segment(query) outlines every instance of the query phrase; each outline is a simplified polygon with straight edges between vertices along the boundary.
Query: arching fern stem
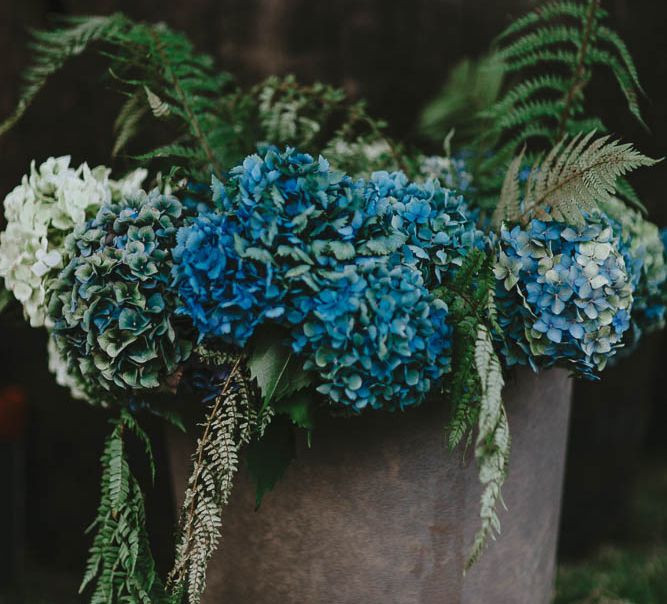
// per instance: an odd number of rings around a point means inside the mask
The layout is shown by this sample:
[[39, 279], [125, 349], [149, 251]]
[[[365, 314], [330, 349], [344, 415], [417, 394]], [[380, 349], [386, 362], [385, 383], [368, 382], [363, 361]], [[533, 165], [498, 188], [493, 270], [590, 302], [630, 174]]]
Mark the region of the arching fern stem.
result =
[[587, 74], [586, 65], [585, 61], [596, 21], [596, 15], [600, 4], [600, 0], [590, 0], [584, 29], [584, 33], [577, 57], [577, 62], [573, 74], [573, 78], [565, 98], [565, 101], [559, 124], [557, 139], [561, 139], [566, 132], [566, 127], [569, 117], [572, 105], [577, 94], [583, 91], [590, 79]]

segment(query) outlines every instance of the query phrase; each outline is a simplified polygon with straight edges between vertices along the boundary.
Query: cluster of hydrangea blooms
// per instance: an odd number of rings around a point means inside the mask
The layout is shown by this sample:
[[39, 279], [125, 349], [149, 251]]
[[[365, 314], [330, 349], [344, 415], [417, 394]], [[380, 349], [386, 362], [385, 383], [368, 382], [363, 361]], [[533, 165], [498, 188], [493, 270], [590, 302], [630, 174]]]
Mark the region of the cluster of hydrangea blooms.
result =
[[608, 359], [622, 343], [624, 332], [629, 328], [633, 286], [623, 257], [619, 250], [619, 240], [608, 221], [602, 215], [579, 228], [556, 222], [533, 220], [526, 226], [502, 227], [495, 273], [498, 280], [497, 296], [500, 324], [506, 336], [504, 352], [508, 365], [529, 363], [534, 368], [552, 366], [556, 364], [571, 364], [583, 375], [594, 377], [594, 371], [603, 369]]
[[[412, 283], [414, 298], [425, 301], [431, 284], [443, 279], [460, 264], [467, 251], [481, 239], [461, 197], [452, 195], [433, 180], [417, 186], [400, 173], [377, 172], [367, 181], [354, 181], [331, 169], [327, 161], [288, 149], [283, 154], [271, 147], [263, 156], [252, 155], [230, 173], [225, 183], [213, 181], [213, 197], [219, 212], [203, 212], [179, 233], [173, 275], [181, 304], [178, 312], [191, 318], [201, 337], [218, 337], [242, 346], [261, 323], [268, 320], [291, 327], [318, 323], [316, 302], [336, 291], [342, 275], [357, 274], [356, 281], [373, 300], [379, 300], [381, 287], [388, 287], [386, 304], [391, 306], [392, 276], [404, 271], [401, 283]], [[366, 372], [377, 371], [372, 380], [383, 374], [388, 391], [408, 387], [397, 372], [388, 371], [384, 365], [402, 358], [403, 369], [448, 355], [444, 326], [430, 326], [440, 334], [442, 349], [415, 349], [399, 353], [390, 360], [371, 355], [373, 339], [384, 337], [373, 328], [365, 345], [357, 334], [346, 345], [356, 344]], [[433, 365], [438, 368], [417, 373], [418, 383], [408, 382], [416, 401], [448, 365], [442, 359]], [[406, 329], [422, 335], [414, 340], [417, 347], [428, 340], [425, 324], [430, 320], [445, 321], [446, 307], [438, 304], [438, 311], [419, 319], [424, 323]], [[345, 400], [358, 408], [377, 406], [385, 399], [365, 388]], [[304, 340], [311, 332], [299, 333], [299, 349], [310, 356], [327, 346], [325, 339], [334, 334], [324, 330], [309, 346]], [[369, 326], [387, 317], [378, 318], [381, 308], [368, 301], [363, 307]], [[346, 374], [329, 368], [321, 374], [325, 384], [332, 384], [330, 377]], [[339, 401], [348, 392], [332, 385]], [[413, 318], [408, 308], [401, 321], [408, 325]], [[436, 261], [433, 271], [424, 269], [429, 259]], [[420, 312], [432, 306], [432, 300], [418, 306]], [[347, 317], [359, 329], [363, 320]], [[375, 263], [376, 270], [367, 270], [365, 262]]]
[[643, 333], [648, 333], [664, 327], [666, 307], [665, 292], [667, 281], [667, 263], [666, 252], [659, 228], [652, 223], [644, 219], [641, 213], [629, 207], [618, 199], [612, 198], [605, 202], [605, 212], [613, 218], [614, 226], [620, 237], [621, 251], [624, 257], [633, 285], [632, 327], [627, 338], [630, 344], [636, 344]]
[[[182, 301], [180, 312], [191, 317], [202, 336], [222, 337], [233, 343], [242, 345], [264, 319], [278, 320], [285, 312], [284, 298], [288, 291], [312, 290], [317, 270], [336, 268], [339, 262], [353, 258], [360, 252], [361, 230], [365, 225], [363, 210], [364, 201], [362, 187], [340, 173], [331, 170], [327, 161], [289, 149], [282, 154], [270, 147], [263, 156], [253, 155], [246, 158], [242, 165], [232, 169], [226, 182], [213, 181], [213, 199], [221, 214], [204, 213], [180, 234], [175, 255], [174, 284]], [[395, 243], [394, 250], [402, 243], [402, 239]]]
[[450, 368], [451, 330], [447, 322], [447, 307], [443, 302], [434, 298], [426, 288], [420, 271], [412, 266], [393, 262], [389, 257], [361, 259], [325, 276], [321, 288], [313, 297], [301, 297], [296, 314], [307, 319], [293, 330], [292, 348], [306, 358], [305, 368], [315, 370], [323, 380], [318, 390], [335, 402], [358, 411], [366, 407], [392, 409], [403, 408], [420, 403], [433, 386]]
[[109, 178], [110, 170], [102, 166], [91, 169], [85, 163], [77, 168], [70, 167], [70, 156], [49, 159], [39, 166], [32, 162], [29, 175], [24, 176], [21, 183], [9, 193], [4, 202], [7, 229], [0, 235], [0, 276], [4, 278], [6, 286], [23, 305], [24, 311], [32, 326], [42, 326], [45, 320], [45, 308], [44, 297], [48, 282], [63, 265], [63, 247], [65, 238], [75, 227], [93, 216], [101, 206], [139, 188], [146, 175], [144, 170], [135, 171], [123, 180], [114, 181]]
[[402, 249], [402, 255], [405, 262], [419, 266], [423, 271], [428, 287], [440, 283], [460, 265], [471, 248], [482, 245], [484, 234], [477, 228], [464, 198], [441, 186], [437, 180], [428, 180], [421, 184], [412, 182], [401, 172], [377, 172], [372, 175], [365, 188], [366, 207], [373, 207], [387, 200], [391, 200], [385, 207], [393, 229], [405, 237], [406, 242]]
[[177, 228], [184, 222], [181, 202], [156, 190], [148, 194], [141, 192], [115, 203], [103, 206], [94, 219], [76, 228], [66, 241], [69, 263], [52, 282], [47, 295], [49, 316], [53, 323], [52, 334], [59, 352], [66, 361], [70, 374], [95, 389], [123, 395], [130, 391], [144, 391], [160, 387], [188, 359], [192, 346], [189, 329], [174, 318], [175, 298], [170, 290], [172, 260], [171, 251], [175, 244]]

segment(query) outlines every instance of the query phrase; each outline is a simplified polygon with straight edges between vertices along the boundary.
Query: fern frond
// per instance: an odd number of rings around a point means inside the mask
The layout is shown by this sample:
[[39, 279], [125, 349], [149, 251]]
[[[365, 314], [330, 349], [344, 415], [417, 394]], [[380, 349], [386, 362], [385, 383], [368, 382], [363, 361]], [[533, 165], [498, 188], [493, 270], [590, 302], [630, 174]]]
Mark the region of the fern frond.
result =
[[492, 218], [492, 224], [497, 228], [504, 222], [510, 222], [521, 214], [519, 173], [524, 159], [525, 151], [525, 147], [521, 152], [512, 162], [508, 168], [502, 187], [498, 203], [494, 211]]
[[[545, 220], [557, 220], [577, 225], [584, 223], [584, 214], [596, 212], [599, 203], [606, 201], [616, 193], [618, 178], [639, 167], [655, 165], [656, 161], [641, 154], [630, 144], [622, 144], [606, 136], [595, 138], [595, 130], [584, 136], [575, 136], [566, 144], [565, 138], [555, 146], [541, 163], [535, 163], [523, 191], [523, 200], [519, 199], [520, 193], [518, 173], [522, 161], [515, 160], [508, 171], [498, 204], [498, 210], [494, 216], [494, 222], [497, 227], [502, 220], [526, 222], [535, 217]], [[521, 213], [516, 209], [522, 207]]]
[[538, 28], [534, 31], [518, 39], [518, 40], [502, 49], [498, 53], [501, 59], [511, 63], [511, 59], [525, 57], [543, 51], [547, 51], [550, 47], [568, 44], [579, 36], [578, 30], [573, 27], [562, 25], [548, 25]]
[[548, 91], [555, 93], [566, 93], [568, 86], [568, 81], [560, 75], [547, 74], [531, 78], [519, 84], [508, 92], [493, 106], [493, 113], [503, 113], [513, 108], [517, 103], [524, 102], [539, 94], [543, 94]]
[[132, 416], [124, 410], [107, 440], [101, 460], [103, 468], [101, 486], [101, 497], [96, 519], [90, 528], [96, 530], [80, 592], [94, 581], [96, 585], [91, 598], [92, 603], [133, 602], [144, 604], [174, 604], [167, 595], [158, 576], [151, 550], [147, 532], [143, 497], [139, 484], [129, 468], [124, 441], [127, 431], [132, 432], [142, 441], [148, 454], [152, 471], [154, 467], [149, 439]]
[[493, 204], [502, 185], [505, 165], [525, 146], [527, 159], [533, 159], [536, 153], [553, 146], [566, 135], [572, 136], [593, 130], [607, 131], [600, 119], [586, 113], [585, 93], [593, 74], [599, 69], [609, 69], [625, 97], [630, 113], [643, 124], [638, 96], [642, 93], [636, 68], [628, 49], [620, 37], [606, 25], [607, 12], [600, 8], [600, 0], [582, 0], [581, 2], [555, 1], [539, 7], [517, 20], [500, 35], [498, 53], [502, 59], [506, 74], [512, 74], [514, 84], [483, 115], [493, 125], [491, 133], [481, 133], [478, 142], [479, 149], [486, 150], [492, 144], [491, 158], [478, 161], [476, 178], [480, 189], [480, 203]]
[[[256, 426], [257, 416], [251, 397], [250, 378], [241, 357], [237, 356], [229, 366], [229, 373], [218, 394], [213, 401], [196, 448], [193, 470], [189, 480], [182, 511], [174, 566], [169, 576], [169, 587], [172, 594], [187, 593], [188, 604], [198, 604], [205, 588], [207, 565], [219, 542], [222, 523], [221, 511], [229, 499], [235, 474], [239, 463], [238, 457], [241, 446], [248, 443]], [[229, 363], [233, 358], [226, 356], [222, 358], [210, 358], [216, 363]]]
[[500, 522], [496, 511], [498, 503], [502, 502], [501, 488], [506, 477], [510, 446], [509, 432], [506, 415], [502, 401], [502, 391], [504, 383], [500, 361], [494, 350], [491, 334], [484, 325], [479, 325], [474, 357], [481, 387], [481, 396], [475, 454], [479, 468], [479, 474], [483, 489], [480, 515], [482, 524], [475, 537], [466, 564], [468, 570], [479, 558], [489, 538], [500, 532]]
[[[162, 24], [137, 23], [120, 14], [107, 17], [79, 17], [60, 19], [57, 29], [34, 33], [33, 63], [24, 74], [25, 86], [15, 112], [0, 128], [1, 135], [19, 119], [50, 76], [60, 70], [70, 58], [81, 54], [93, 46], [106, 58], [114, 85], [129, 99], [123, 106], [116, 122], [116, 140], [112, 153], [117, 154], [139, 130], [148, 115], [169, 122], [162, 132], [171, 133], [171, 142], [136, 155], [143, 160], [166, 158], [174, 165], [182, 167], [188, 175], [208, 180], [212, 171], [220, 176], [227, 162], [238, 160], [248, 145], [247, 141], [241, 141], [243, 132], [230, 136], [233, 129], [224, 125], [234, 121], [230, 113], [236, 90], [229, 75], [215, 71], [212, 58], [196, 53], [187, 38]], [[187, 151], [169, 155], [170, 150]]]
[[147, 113], [147, 107], [140, 95], [136, 94], [131, 94], [122, 106], [114, 123], [113, 131], [114, 135], [114, 142], [112, 150], [112, 157], [116, 157], [127, 145], [130, 141], [137, 133], [139, 129], [139, 124]]
[[497, 37], [496, 41], [502, 41], [523, 31], [537, 24], [565, 18], [571, 18], [579, 20], [585, 18], [586, 14], [586, 7], [576, 2], [566, 1], [557, 1], [548, 3], [517, 19], [509, 26]]
[[73, 18], [68, 20], [69, 28], [52, 31], [35, 31], [32, 35], [31, 49], [34, 55], [33, 64], [23, 72], [23, 86], [17, 106], [12, 115], [0, 125], [0, 136], [7, 132], [24, 114], [50, 77], [61, 69], [69, 59], [82, 54], [95, 42], [106, 39], [125, 26], [127, 22], [124, 16], [119, 13], [108, 16], [83, 18]]

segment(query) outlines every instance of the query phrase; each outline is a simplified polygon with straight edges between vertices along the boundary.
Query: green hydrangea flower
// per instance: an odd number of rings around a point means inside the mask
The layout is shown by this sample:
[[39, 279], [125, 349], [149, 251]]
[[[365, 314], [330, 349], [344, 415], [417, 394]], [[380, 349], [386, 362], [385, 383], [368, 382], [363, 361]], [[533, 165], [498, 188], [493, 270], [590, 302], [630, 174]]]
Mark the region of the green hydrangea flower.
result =
[[145, 391], [159, 388], [189, 357], [192, 347], [188, 325], [175, 317], [176, 300], [170, 288], [170, 272], [173, 265], [171, 251], [174, 246], [176, 231], [183, 221], [183, 207], [176, 198], [163, 195], [156, 190], [148, 194], [142, 192], [120, 202], [101, 207], [95, 219], [77, 228], [67, 240], [66, 249], [71, 259], [47, 292], [49, 316], [53, 323], [54, 341], [74, 378], [79, 376], [93, 388], [126, 396], [129, 391]]

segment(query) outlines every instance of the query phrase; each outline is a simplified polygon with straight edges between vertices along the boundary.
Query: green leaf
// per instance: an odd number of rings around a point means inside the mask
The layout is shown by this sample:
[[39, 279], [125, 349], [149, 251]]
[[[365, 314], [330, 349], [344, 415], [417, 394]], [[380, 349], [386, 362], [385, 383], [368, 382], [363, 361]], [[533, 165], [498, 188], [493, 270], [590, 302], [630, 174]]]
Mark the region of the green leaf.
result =
[[308, 389], [303, 389], [276, 402], [275, 405], [276, 412], [289, 416], [294, 424], [301, 428], [309, 430], [314, 429], [314, 408], [313, 393]]
[[284, 339], [282, 330], [275, 327], [269, 327], [260, 330], [254, 335], [250, 344], [250, 352], [247, 364], [252, 378], [256, 380], [261, 392], [263, 408], [273, 402], [288, 396], [310, 385], [312, 381], [311, 375], [304, 370], [301, 360], [297, 357], [282, 343]]
[[262, 438], [251, 442], [248, 446], [246, 455], [249, 472], [256, 485], [256, 506], [259, 507], [265, 494], [270, 491], [284, 474], [288, 466], [295, 457], [295, 438], [294, 431], [290, 417], [283, 415], [279, 415], [273, 419], [267, 428]]

